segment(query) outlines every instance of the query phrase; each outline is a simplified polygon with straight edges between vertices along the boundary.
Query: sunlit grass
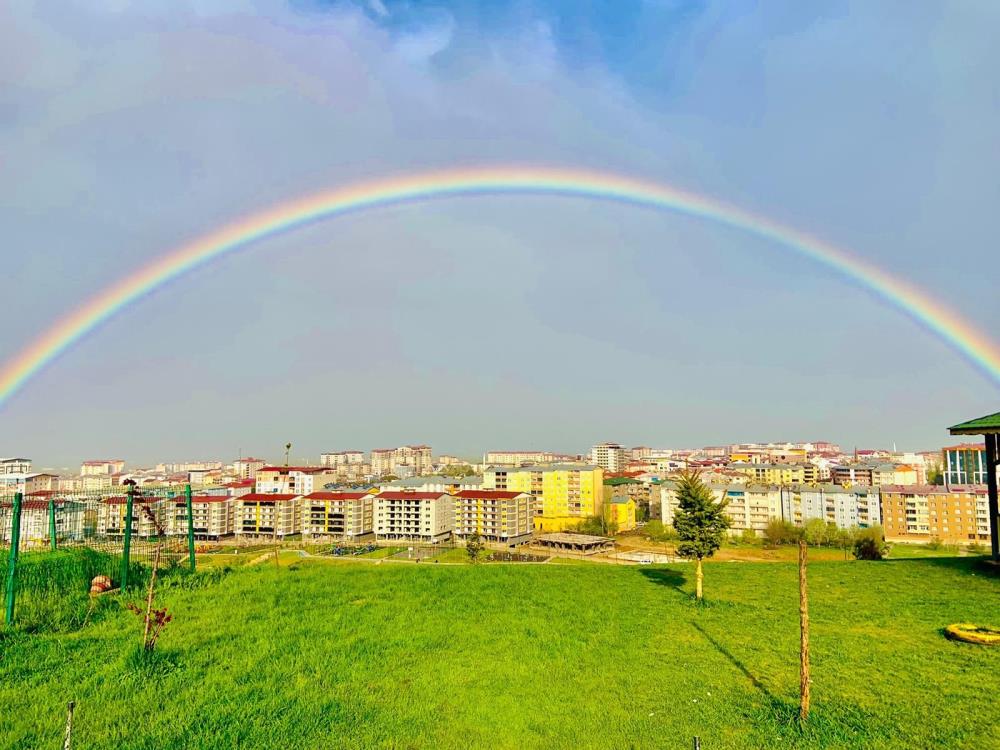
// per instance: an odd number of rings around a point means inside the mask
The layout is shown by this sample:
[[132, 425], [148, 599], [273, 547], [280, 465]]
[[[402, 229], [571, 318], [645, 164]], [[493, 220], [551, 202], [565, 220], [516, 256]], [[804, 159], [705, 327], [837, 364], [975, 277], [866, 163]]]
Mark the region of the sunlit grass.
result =
[[76, 746], [90, 748], [687, 748], [698, 734], [704, 748], [1000, 748], [1000, 651], [947, 641], [939, 630], [954, 621], [1000, 624], [1000, 582], [975, 570], [973, 561], [933, 559], [872, 563], [820, 562], [811, 566], [814, 717], [803, 731], [796, 726], [798, 621], [796, 568], [786, 563], [706, 565], [707, 607], [693, 604], [690, 566], [348, 564], [334, 565], [282, 556], [280, 567], [265, 563], [235, 571], [212, 586], [195, 590], [165, 590], [160, 598], [176, 617], [161, 638], [162, 655], [153, 662], [136, 661], [137, 618], [112, 606], [99, 621], [69, 635], [8, 635], [0, 644], [0, 699], [6, 718], [0, 725], [0, 747], [59, 747], [66, 700], [77, 700]]

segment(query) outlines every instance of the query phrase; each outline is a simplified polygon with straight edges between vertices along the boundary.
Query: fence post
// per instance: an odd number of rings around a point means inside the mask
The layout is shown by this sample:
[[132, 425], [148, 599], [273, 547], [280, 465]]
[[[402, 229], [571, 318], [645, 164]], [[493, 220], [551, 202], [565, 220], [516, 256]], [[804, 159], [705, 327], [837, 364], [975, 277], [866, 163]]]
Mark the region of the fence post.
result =
[[133, 517], [134, 489], [134, 485], [128, 485], [126, 501], [126, 514], [123, 541], [123, 549], [121, 579], [120, 587], [121, 591], [125, 591], [128, 584]]
[[196, 569], [195, 546], [193, 520], [193, 511], [192, 492], [190, 484], [186, 484], [185, 489], [186, 510], [188, 522], [187, 527], [187, 536], [190, 568], [193, 573]]
[[55, 501], [53, 497], [50, 497], [48, 501], [48, 515], [50, 542], [51, 550], [56, 552], [57, 548], [56, 530], [55, 507]]
[[12, 511], [11, 536], [11, 545], [9, 557], [6, 597], [6, 621], [7, 627], [12, 627], [14, 623], [14, 618], [16, 594], [16, 568], [18, 556], [20, 535], [20, 527], [23, 493], [16, 493], [13, 500]]

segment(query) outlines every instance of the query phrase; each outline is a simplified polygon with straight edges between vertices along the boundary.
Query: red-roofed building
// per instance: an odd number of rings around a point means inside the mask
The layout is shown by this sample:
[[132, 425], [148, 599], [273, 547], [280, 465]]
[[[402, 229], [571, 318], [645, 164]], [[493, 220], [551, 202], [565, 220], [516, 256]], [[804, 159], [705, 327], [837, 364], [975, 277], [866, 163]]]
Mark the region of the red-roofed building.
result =
[[223, 485], [228, 495], [235, 498], [254, 492], [256, 484], [255, 479], [245, 479]]
[[455, 494], [455, 534], [465, 538], [477, 534], [489, 541], [514, 545], [525, 543], [531, 540], [536, 512], [536, 500], [531, 494], [522, 492], [484, 489], [461, 490]]
[[[216, 541], [235, 534], [235, 514], [236, 498], [228, 495], [192, 495], [192, 506], [193, 532], [196, 539]], [[179, 535], [186, 535], [188, 530], [188, 522], [185, 496], [181, 495], [173, 498], [168, 502], [167, 517], [167, 525], [168, 533]]]
[[302, 499], [302, 533], [306, 538], [327, 537], [352, 541], [374, 536], [374, 495], [363, 492], [313, 492]]
[[436, 542], [448, 539], [454, 531], [455, 498], [447, 493], [426, 492], [387, 491], [375, 495], [375, 532], [379, 538], [390, 539], [403, 539]]
[[[139, 538], [150, 538], [158, 535], [157, 525], [167, 530], [167, 499], [160, 497], [136, 497], [133, 502], [132, 535]], [[127, 515], [127, 496], [103, 498], [99, 504], [96, 530], [98, 535], [114, 538], [124, 537]], [[142, 511], [144, 506], [154, 515], [152, 519]]]
[[235, 532], [238, 537], [254, 537], [281, 538], [300, 533], [301, 523], [301, 495], [289, 493], [251, 493], [235, 498]]

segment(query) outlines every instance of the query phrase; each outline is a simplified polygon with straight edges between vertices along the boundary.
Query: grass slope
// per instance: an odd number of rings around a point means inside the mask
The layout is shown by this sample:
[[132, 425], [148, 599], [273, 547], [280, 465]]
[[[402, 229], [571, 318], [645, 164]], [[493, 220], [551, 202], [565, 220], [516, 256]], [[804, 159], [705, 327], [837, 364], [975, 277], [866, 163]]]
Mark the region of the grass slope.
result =
[[1000, 651], [947, 641], [939, 630], [955, 620], [1000, 624], [1000, 581], [975, 573], [969, 560], [917, 560], [879, 563], [815, 563], [811, 569], [814, 716], [805, 731], [796, 727], [798, 631], [796, 570], [792, 564], [717, 563], [706, 566], [707, 607], [693, 605], [688, 567], [351, 565], [306, 561], [276, 570], [273, 564], [241, 569], [210, 588], [166, 591], [163, 598], [176, 617], [162, 638], [159, 658], [146, 662], [133, 658], [139, 627], [133, 614], [113, 611], [76, 634], [6, 636], [0, 644], [0, 700], [6, 719], [0, 723], [0, 748], [60, 747], [65, 702], [77, 700], [75, 748], [134, 748], [687, 748], [696, 733], [711, 748], [1000, 748]]

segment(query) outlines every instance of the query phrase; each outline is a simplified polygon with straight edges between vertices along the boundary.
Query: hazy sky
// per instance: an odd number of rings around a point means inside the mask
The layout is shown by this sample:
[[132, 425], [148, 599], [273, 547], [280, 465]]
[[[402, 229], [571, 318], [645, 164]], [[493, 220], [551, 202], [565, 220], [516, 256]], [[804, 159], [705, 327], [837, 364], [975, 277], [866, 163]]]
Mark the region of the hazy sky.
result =
[[[4, 271], [0, 358], [8, 359], [58, 318], [133, 269], [232, 218], [320, 188], [425, 168], [515, 162], [607, 169], [701, 191], [822, 236], [925, 288], [1000, 337], [999, 45], [1000, 5], [993, 0], [953, 2], [629, 0], [541, 2], [238, 2], [87, 0], [48, 3], [11, 1], [0, 5], [0, 255]], [[325, 450], [430, 442], [438, 453], [538, 447], [578, 451], [599, 440], [676, 447], [748, 440], [827, 439], [857, 445], [928, 449], [947, 442], [946, 425], [999, 409], [998, 389], [946, 346], [892, 308], [813, 263], [751, 237], [675, 215], [560, 198], [480, 197], [354, 214], [256, 245], [182, 278], [118, 316], [49, 367], [0, 411], [0, 454], [26, 455], [47, 466], [114, 454], [135, 463], [254, 453], [277, 459], [289, 439], [303, 461]]]

